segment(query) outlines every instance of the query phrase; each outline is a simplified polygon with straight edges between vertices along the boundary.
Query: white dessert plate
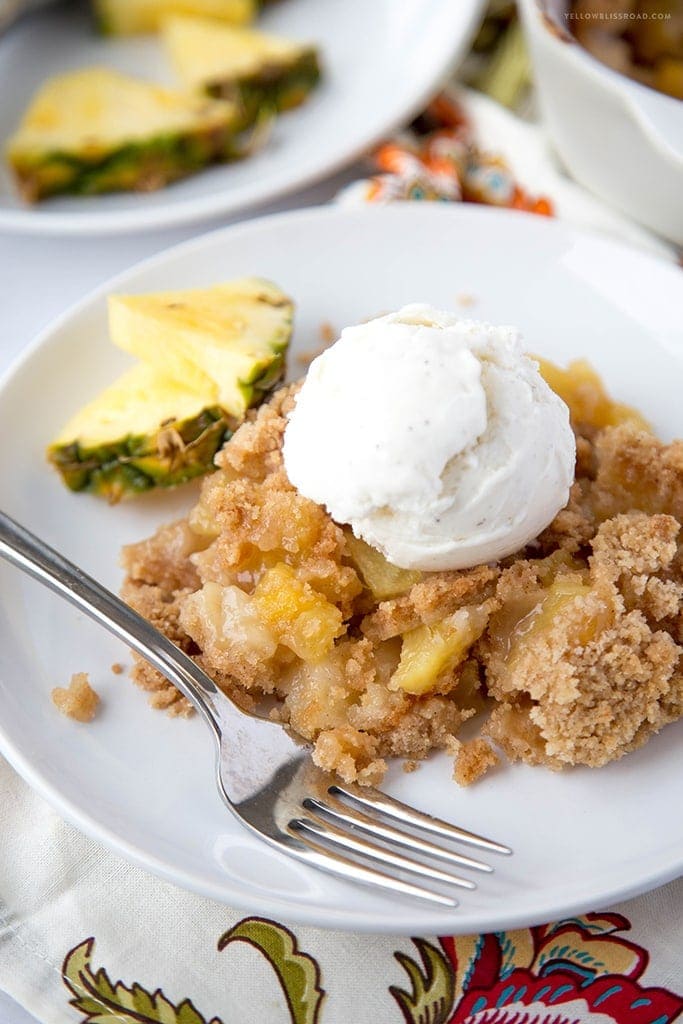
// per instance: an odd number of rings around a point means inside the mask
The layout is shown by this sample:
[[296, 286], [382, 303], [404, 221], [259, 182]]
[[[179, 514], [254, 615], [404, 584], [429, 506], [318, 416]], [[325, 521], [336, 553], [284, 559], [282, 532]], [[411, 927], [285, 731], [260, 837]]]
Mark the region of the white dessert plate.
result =
[[[257, 26], [296, 39], [316, 41], [324, 62], [324, 80], [304, 106], [278, 119], [268, 143], [261, 151], [243, 162], [210, 168], [155, 193], [55, 198], [30, 208], [19, 199], [4, 161], [0, 160], [0, 229], [37, 233], [87, 234], [128, 232], [165, 228], [239, 212], [309, 185], [341, 169], [387, 133], [405, 123], [423, 107], [467, 47], [483, 7], [483, 0], [332, 0], [284, 0], [266, 6]], [[0, 82], [4, 99], [0, 108], [0, 140], [6, 139], [15, 128], [34, 91], [47, 77], [75, 68], [101, 64], [150, 80], [172, 83], [174, 79], [158, 40], [154, 36], [117, 40], [96, 35], [86, 7], [72, 4], [26, 18], [0, 41]]]
[[[394, 764], [385, 783], [389, 792], [429, 812], [511, 845], [515, 856], [496, 859], [496, 870], [451, 911], [354, 887], [292, 862], [255, 839], [229, 817], [214, 786], [212, 741], [200, 720], [171, 719], [148, 708], [144, 694], [110, 668], [114, 661], [130, 662], [127, 650], [39, 586], [0, 563], [0, 749], [22, 775], [66, 818], [127, 858], [183, 887], [253, 912], [330, 928], [398, 933], [471, 933], [545, 922], [568, 914], [601, 908], [671, 879], [683, 870], [683, 816], [678, 812], [683, 774], [683, 722], [668, 727], [641, 750], [598, 771], [583, 769], [558, 774], [525, 766], [504, 766], [467, 790], [453, 784], [449, 757], [436, 755], [410, 775]], [[181, 514], [194, 500], [193, 488], [155, 495], [111, 507], [93, 497], [68, 493], [44, 461], [44, 447], [67, 417], [116, 374], [128, 360], [107, 341], [106, 298], [108, 291], [141, 291], [202, 286], [241, 274], [270, 276], [295, 298], [299, 309], [289, 372], [303, 372], [296, 356], [319, 347], [322, 322], [339, 327], [413, 301], [425, 301], [497, 323], [519, 324], [530, 350], [563, 362], [588, 355], [617, 397], [641, 408], [664, 438], [683, 435], [680, 389], [683, 361], [679, 270], [622, 246], [529, 214], [426, 203], [355, 210], [331, 207], [265, 218], [207, 235], [142, 263], [87, 297], [42, 334], [0, 387], [0, 476], [4, 509], [113, 589], [119, 587], [118, 549]], [[58, 715], [49, 691], [85, 669], [103, 698], [101, 714], [84, 726]]]

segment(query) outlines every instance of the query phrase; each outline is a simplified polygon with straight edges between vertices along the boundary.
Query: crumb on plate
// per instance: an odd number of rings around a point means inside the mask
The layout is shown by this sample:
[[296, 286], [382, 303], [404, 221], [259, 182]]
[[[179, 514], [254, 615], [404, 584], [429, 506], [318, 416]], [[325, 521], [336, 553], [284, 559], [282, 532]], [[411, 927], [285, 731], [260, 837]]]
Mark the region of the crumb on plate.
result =
[[52, 690], [51, 697], [54, 704], [61, 713], [77, 721], [86, 723], [92, 721], [98, 710], [100, 703], [99, 694], [91, 687], [87, 673], [81, 672], [72, 675], [68, 688], [57, 687]]
[[487, 741], [482, 738], [478, 738], [460, 744], [455, 756], [453, 778], [460, 786], [467, 786], [477, 781], [488, 771], [499, 764], [499, 758]]

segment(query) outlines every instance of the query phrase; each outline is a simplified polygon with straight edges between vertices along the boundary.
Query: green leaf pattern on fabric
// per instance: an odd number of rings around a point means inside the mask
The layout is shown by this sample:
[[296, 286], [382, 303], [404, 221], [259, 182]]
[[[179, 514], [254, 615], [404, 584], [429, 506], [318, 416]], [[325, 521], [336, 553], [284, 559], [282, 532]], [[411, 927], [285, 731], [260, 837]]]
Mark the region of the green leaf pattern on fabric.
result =
[[411, 993], [394, 986], [390, 986], [390, 991], [396, 1000], [407, 1024], [446, 1024], [453, 1007], [455, 994], [453, 970], [446, 958], [437, 948], [425, 940], [417, 938], [413, 939], [422, 960], [422, 970], [412, 958], [401, 952], [395, 952], [395, 957], [407, 973], [411, 984]]
[[218, 944], [219, 950], [224, 950], [231, 942], [244, 941], [255, 947], [268, 959], [276, 973], [289, 1007], [292, 1024], [317, 1024], [325, 992], [320, 986], [320, 969], [315, 959], [299, 950], [296, 938], [289, 929], [266, 919], [252, 917], [243, 920], [221, 937]]
[[208, 1022], [187, 999], [174, 1006], [159, 989], [151, 993], [135, 982], [129, 989], [122, 981], [112, 982], [103, 967], [95, 973], [90, 965], [95, 939], [91, 937], [70, 951], [65, 958], [62, 970], [63, 981], [74, 997], [69, 1003], [82, 1014], [82, 1024], [223, 1024], [217, 1017]]
[[[224, 1024], [218, 1016], [207, 1021], [188, 998], [174, 1006], [159, 988], [151, 993], [137, 983], [128, 988], [122, 981], [112, 982], [104, 968], [94, 971], [91, 962], [95, 940], [91, 936], [67, 953], [62, 970], [63, 981], [72, 995], [70, 1005], [81, 1014], [80, 1024]], [[284, 926], [265, 919], [253, 917], [243, 920], [221, 937], [217, 947], [222, 952], [231, 942], [246, 941], [264, 955], [274, 969], [289, 1008], [291, 1024], [317, 1024], [325, 992], [320, 986], [320, 971], [316, 960], [299, 949], [294, 935]]]

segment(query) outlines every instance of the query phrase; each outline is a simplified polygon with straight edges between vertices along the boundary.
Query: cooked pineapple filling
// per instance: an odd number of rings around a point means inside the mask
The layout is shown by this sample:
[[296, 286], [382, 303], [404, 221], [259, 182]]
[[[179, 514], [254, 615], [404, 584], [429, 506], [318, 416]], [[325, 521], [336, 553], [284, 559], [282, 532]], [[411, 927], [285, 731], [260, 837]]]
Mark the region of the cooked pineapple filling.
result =
[[366, 587], [370, 590], [374, 598], [379, 601], [394, 597], [409, 591], [413, 585], [421, 580], [424, 575], [419, 571], [401, 569], [391, 564], [384, 555], [361, 539], [355, 537], [351, 531], [346, 530], [346, 543], [355, 566]]
[[391, 680], [390, 687], [415, 694], [427, 693], [437, 688], [441, 679], [448, 683], [447, 677], [464, 659], [471, 646], [479, 638], [486, 625], [489, 614], [482, 608], [465, 608], [459, 610], [446, 619], [431, 625], [422, 625], [404, 634], [399, 664]]
[[[683, 570], [678, 537], [683, 516], [683, 441], [666, 446], [639, 427], [639, 420], [608, 398], [598, 378], [582, 364], [563, 370], [545, 363], [543, 372], [560, 387], [571, 409], [579, 459], [568, 504], [530, 546], [500, 562], [458, 571], [422, 572], [399, 569], [295, 489], [283, 469], [283, 433], [298, 387], [284, 388], [243, 423], [217, 457], [218, 470], [204, 481], [200, 498], [189, 518], [126, 550], [125, 598], [200, 662], [221, 687], [245, 701], [274, 696], [279, 718], [312, 743], [315, 762], [349, 781], [377, 784], [390, 757], [423, 758], [434, 748], [458, 749], [455, 778], [466, 785], [498, 762], [491, 741], [512, 759], [559, 769], [575, 763], [597, 767], [638, 747], [668, 722], [683, 716], [682, 632]], [[151, 693], [153, 703], [181, 713], [189, 710], [183, 698], [154, 670], [140, 659], [133, 675]], [[460, 746], [454, 740], [464, 722], [483, 711], [486, 717], [480, 738]]]
[[332, 649], [335, 639], [343, 633], [342, 618], [340, 610], [315, 591], [309, 584], [300, 580], [292, 567], [284, 563], [279, 563], [264, 572], [254, 591], [254, 604], [260, 617], [280, 643], [287, 647], [304, 661], [313, 663], [320, 662]]
[[637, 410], [627, 405], [613, 401], [607, 393], [598, 374], [587, 360], [576, 360], [570, 363], [566, 369], [558, 366], [543, 358], [534, 356], [539, 364], [541, 374], [555, 393], [559, 395], [568, 406], [573, 420], [577, 423], [590, 424], [597, 429], [629, 422], [639, 429], [651, 431], [650, 425]]

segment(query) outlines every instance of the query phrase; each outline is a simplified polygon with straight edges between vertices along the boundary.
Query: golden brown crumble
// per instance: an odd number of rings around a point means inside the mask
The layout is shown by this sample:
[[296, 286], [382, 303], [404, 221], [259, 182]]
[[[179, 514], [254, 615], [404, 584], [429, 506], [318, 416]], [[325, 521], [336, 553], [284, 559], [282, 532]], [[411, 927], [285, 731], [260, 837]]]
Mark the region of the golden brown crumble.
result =
[[[292, 487], [284, 471], [280, 447], [297, 387], [283, 388], [240, 427], [216, 458], [217, 471], [203, 482], [200, 498], [188, 519], [163, 527], [152, 538], [124, 549], [125, 598], [191, 656], [230, 694], [251, 707], [264, 693], [276, 697], [275, 715], [312, 743], [315, 763], [348, 779], [376, 785], [385, 770], [387, 757], [402, 757], [410, 765], [438, 747], [455, 754], [455, 780], [466, 786], [498, 762], [491, 740], [511, 759], [558, 769], [573, 764], [599, 766], [636, 748], [667, 723], [683, 715], [683, 675], [680, 643], [683, 639], [683, 441], [666, 446], [650, 434], [638, 414], [609, 400], [598, 378], [584, 362], [563, 371], [544, 363], [543, 372], [569, 405], [577, 441], [577, 472], [568, 504], [533, 544], [503, 562], [459, 572], [408, 573], [391, 566]], [[187, 714], [188, 704], [155, 670], [137, 658], [133, 678], [152, 694], [153, 704]], [[487, 709], [482, 737], [461, 745], [455, 737], [464, 721]]]
[[61, 713], [79, 722], [87, 723], [93, 720], [98, 710], [100, 703], [100, 698], [97, 692], [91, 687], [87, 673], [80, 672], [72, 675], [69, 686], [65, 688], [57, 687], [52, 690], [51, 697], [54, 704]]
[[478, 780], [492, 768], [499, 764], [499, 757], [488, 742], [482, 738], [476, 738], [470, 741], [460, 744], [455, 756], [453, 778], [460, 786], [467, 786]]
[[113, 674], [118, 675], [123, 674], [125, 670], [123, 664], [119, 663], [120, 662], [116, 662], [111, 665], [111, 670]]

